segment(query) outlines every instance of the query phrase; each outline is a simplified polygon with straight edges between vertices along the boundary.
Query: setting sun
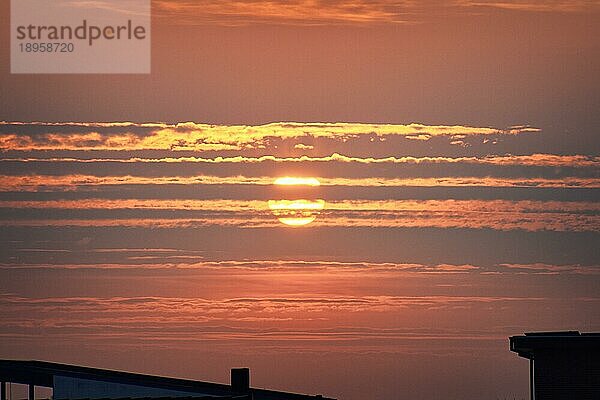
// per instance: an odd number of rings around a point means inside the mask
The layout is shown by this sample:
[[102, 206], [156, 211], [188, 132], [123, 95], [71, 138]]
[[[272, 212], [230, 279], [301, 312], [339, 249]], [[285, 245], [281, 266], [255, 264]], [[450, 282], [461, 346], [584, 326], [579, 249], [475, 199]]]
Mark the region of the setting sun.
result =
[[270, 209], [281, 223], [291, 226], [303, 226], [313, 222], [316, 218], [320, 210], [324, 210], [325, 200], [308, 200], [302, 199], [300, 200], [270, 200], [268, 203]]
[[[320, 211], [324, 209], [325, 205], [325, 201], [320, 199], [280, 199], [278, 200], [270, 200], [268, 203], [269, 208], [278, 219], [282, 223], [289, 226], [304, 226], [309, 224], [315, 220]], [[311, 187], [320, 186], [319, 180], [315, 178], [299, 177], [279, 177], [274, 182], [275, 185], [288, 186], [304, 186]]]
[[320, 186], [319, 180], [315, 178], [297, 177], [280, 177], [275, 180], [274, 185], [292, 185], [313, 186]]

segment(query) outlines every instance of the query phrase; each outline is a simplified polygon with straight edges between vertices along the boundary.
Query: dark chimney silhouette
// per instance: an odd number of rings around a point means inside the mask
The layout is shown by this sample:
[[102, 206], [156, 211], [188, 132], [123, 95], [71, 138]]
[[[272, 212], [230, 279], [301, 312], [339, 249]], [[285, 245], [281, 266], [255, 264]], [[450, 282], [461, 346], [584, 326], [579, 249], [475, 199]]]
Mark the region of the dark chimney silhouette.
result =
[[234, 392], [243, 393], [248, 393], [250, 386], [250, 377], [249, 368], [232, 368], [231, 371], [231, 387]]

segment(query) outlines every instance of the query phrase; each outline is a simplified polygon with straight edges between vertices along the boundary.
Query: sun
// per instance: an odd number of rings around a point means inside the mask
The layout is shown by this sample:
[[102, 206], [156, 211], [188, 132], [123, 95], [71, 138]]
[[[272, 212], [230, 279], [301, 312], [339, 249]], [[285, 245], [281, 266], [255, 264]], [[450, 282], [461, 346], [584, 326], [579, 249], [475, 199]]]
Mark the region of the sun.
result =
[[325, 201], [321, 200], [312, 200], [300, 199], [298, 200], [270, 200], [268, 203], [270, 209], [280, 222], [286, 225], [293, 226], [301, 226], [306, 225], [314, 221], [320, 211], [324, 209]]
[[312, 177], [308, 178], [304, 177], [287, 177], [283, 177], [277, 178], [274, 182], [275, 185], [288, 185], [286, 186], [292, 185], [315, 186], [320, 186], [320, 183], [318, 179]]
[[[321, 210], [325, 209], [325, 201], [320, 199], [280, 199], [278, 200], [269, 200], [268, 203], [269, 208], [278, 219], [282, 223], [288, 226], [295, 227], [305, 226], [313, 222], [317, 217]], [[320, 186], [320, 182], [316, 178], [294, 177], [282, 177], [275, 180], [274, 184], [280, 186], [296, 186], [313, 187]]]

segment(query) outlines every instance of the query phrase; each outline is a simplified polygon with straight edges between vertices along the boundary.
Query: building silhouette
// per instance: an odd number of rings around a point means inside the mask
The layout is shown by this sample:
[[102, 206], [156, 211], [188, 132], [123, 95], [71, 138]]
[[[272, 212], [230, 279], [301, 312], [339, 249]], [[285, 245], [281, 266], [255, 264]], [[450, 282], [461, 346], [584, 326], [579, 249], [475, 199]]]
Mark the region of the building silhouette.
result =
[[[119, 400], [143, 399], [150, 400], [176, 399], [227, 400], [332, 400], [319, 395], [308, 395], [254, 388], [250, 387], [250, 373], [248, 368], [231, 369], [231, 381], [229, 385], [132, 373], [39, 361], [0, 360], [0, 400], [7, 400], [6, 382], [29, 385], [29, 400], [35, 399], [35, 386], [51, 388], [53, 392], [53, 399], [60, 400], [70, 399]], [[510, 350], [530, 361], [530, 400], [600, 400], [600, 333], [580, 333], [576, 331], [558, 332], [535, 332], [510, 337]]]
[[580, 333], [576, 331], [566, 331], [564, 332], [542, 332], [526, 333], [522, 336], [516, 336], [510, 337], [510, 350], [529, 360], [530, 364], [530, 392], [531, 400], [600, 400], [600, 333]]
[[164, 399], [243, 400], [330, 400], [320, 395], [315, 396], [254, 388], [250, 387], [250, 378], [249, 369], [245, 368], [231, 369], [231, 385], [139, 374], [39, 361], [0, 360], [1, 400], [6, 400], [6, 382], [29, 385], [29, 400], [35, 399], [35, 386], [51, 388], [53, 392], [52, 398], [57, 400], [72, 399], [147, 399], [160, 400]]

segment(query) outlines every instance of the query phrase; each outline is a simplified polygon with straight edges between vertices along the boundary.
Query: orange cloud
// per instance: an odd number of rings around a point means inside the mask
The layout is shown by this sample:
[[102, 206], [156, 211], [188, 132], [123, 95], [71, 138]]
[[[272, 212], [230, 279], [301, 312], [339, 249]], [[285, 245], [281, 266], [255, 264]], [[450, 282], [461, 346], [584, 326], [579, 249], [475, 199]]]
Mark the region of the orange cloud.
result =
[[[391, 276], [406, 277], [412, 274], [486, 274], [490, 272], [508, 274], [571, 274], [594, 275], [600, 274], [600, 265], [556, 265], [539, 263], [535, 264], [500, 264], [486, 267], [467, 264], [436, 264], [432, 265], [413, 263], [322, 261], [286, 260], [250, 260], [204, 261], [197, 251], [177, 249], [126, 249], [110, 248], [108, 249], [98, 249], [78, 250], [85, 252], [105, 252], [128, 255], [133, 254], [149, 254], [160, 253], [164, 256], [128, 256], [127, 259], [133, 261], [148, 259], [148, 263], [126, 264], [122, 263], [68, 264], [55, 263], [33, 264], [20, 263], [14, 264], [0, 264], [0, 269], [62, 269], [137, 270], [141, 271], [158, 269], [173, 270], [195, 271], [205, 276], [253, 277], [259, 279], [270, 279], [286, 276], [298, 278], [302, 276], [313, 276], [315, 280], [320, 280], [326, 275], [333, 279], [341, 277], [351, 279], [382, 278], [387, 279]], [[48, 249], [22, 249], [23, 252], [47, 250]], [[173, 257], [182, 257], [186, 260], [173, 260]], [[151, 259], [157, 262], [150, 263]], [[174, 256], [168, 254], [180, 254]]]
[[168, 23], [235, 26], [243, 26], [255, 24], [269, 24], [311, 26], [328, 25], [368, 25], [420, 23], [429, 21], [432, 14], [442, 10], [445, 16], [464, 16], [465, 10], [482, 14], [485, 10], [498, 9], [513, 11], [542, 12], [572, 12], [593, 11], [598, 9], [598, 2], [581, 0], [565, 1], [558, 0], [542, 1], [521, 0], [493, 1], [472, 1], [464, 0], [442, 1], [357, 0], [349, 2], [330, 0], [249, 0], [229, 1], [207, 0], [200, 3], [188, 0], [162, 0], [154, 2], [154, 16], [160, 21], [170, 21]]
[[550, 0], [538, 1], [524, 0], [502, 1], [496, 1], [492, 0], [486, 1], [467, 1], [461, 0], [456, 3], [464, 7], [493, 8], [516, 11], [537, 12], [553, 12], [566, 13], [592, 11], [596, 11], [600, 10], [600, 5], [597, 1], [581, 0]]
[[172, 124], [97, 123], [63, 123], [57, 124], [0, 122], [0, 149], [5, 151], [14, 150], [24, 151], [41, 150], [114, 150], [121, 151], [144, 150], [182, 150], [193, 151], [258, 149], [265, 147], [267, 139], [327, 138], [340, 141], [345, 141], [365, 135], [376, 135], [382, 138], [393, 136], [430, 138], [438, 136], [451, 137], [458, 135], [494, 135], [505, 134], [514, 135], [523, 132], [530, 132], [532, 128], [526, 128], [503, 130], [486, 127], [481, 127], [410, 124], [406, 125], [394, 124], [326, 123], [301, 123], [285, 122], [254, 126], [237, 125], [233, 126], [200, 124], [191, 122]]
[[406, 7], [401, 3], [382, 0], [344, 2], [320, 0], [269, 1], [261, 0], [221, 1], [211, 0], [200, 3], [192, 1], [178, 0], [174, 1], [155, 1], [155, 17], [176, 19], [178, 23], [189, 24], [214, 24], [230, 26], [237, 26], [255, 23], [303, 25], [360, 24], [403, 23], [411, 21], [410, 16], [407, 12], [410, 7]]
[[[353, 200], [331, 201], [327, 203], [327, 209], [331, 211], [395, 211], [399, 212], [408, 211], [423, 211], [428, 210], [432, 212], [452, 211], [461, 212], [490, 212], [490, 209], [505, 213], [508, 209], [514, 212], [542, 213], [559, 212], [600, 212], [600, 203], [590, 202], [542, 201], [524, 200], [518, 201], [500, 200], [364, 200]], [[131, 209], [190, 210], [218, 210], [242, 212], [250, 210], [265, 211], [270, 209], [267, 202], [258, 200], [244, 200], [222, 199], [213, 200], [157, 199], [97, 199], [92, 198], [79, 200], [18, 201], [0, 201], [0, 208], [47, 208], [70, 209]]]
[[[274, 177], [256, 177], [234, 176], [229, 177], [211, 176], [191, 176], [182, 177], [178, 176], [158, 177], [119, 176], [68, 175], [58, 176], [36, 175], [12, 176], [0, 175], [0, 192], [13, 191], [24, 191], [28, 192], [74, 190], [81, 188], [103, 185], [246, 185], [259, 185], [263, 186], [272, 185]], [[435, 187], [439, 186], [448, 187], [529, 187], [562, 188], [578, 187], [587, 188], [600, 188], [600, 179], [594, 178], [581, 178], [571, 177], [556, 179], [533, 178], [451, 177], [419, 178], [392, 178], [374, 177], [372, 178], [319, 178], [320, 186], [391, 187]]]
[[600, 275], [600, 266], [566, 265], [554, 265], [539, 263], [536, 264], [500, 264], [500, 266], [517, 273], [534, 273], [554, 275], [565, 274]]
[[488, 165], [500, 165], [555, 167], [597, 167], [600, 163], [600, 157], [583, 155], [564, 155], [546, 154], [487, 156], [483, 157], [414, 157], [410, 156], [398, 157], [355, 157], [334, 153], [329, 156], [317, 157], [306, 156], [294, 157], [281, 157], [270, 155], [255, 157], [238, 156], [210, 158], [196, 157], [179, 157], [145, 158], [137, 157], [125, 158], [94, 158], [88, 159], [66, 158], [5, 158], [4, 161], [34, 162], [73, 162], [88, 163], [101, 162], [124, 163], [205, 163], [209, 164], [232, 163], [261, 163], [265, 162], [288, 163], [323, 162], [337, 162], [367, 164], [421, 164], [458, 163]]
[[[531, 303], [539, 302], [548, 299], [540, 297], [483, 296], [343, 296], [321, 297], [311, 295], [307, 296], [263, 297], [249, 297], [216, 299], [165, 297], [109, 297], [105, 298], [85, 297], [29, 298], [14, 296], [0, 296], [0, 302], [4, 306], [10, 305], [11, 314], [17, 314], [21, 311], [40, 312], [46, 311], [55, 314], [72, 315], [72, 319], [89, 318], [87, 323], [82, 321], [82, 326], [110, 321], [105, 317], [115, 314], [121, 315], [110, 323], [116, 326], [140, 323], [177, 324], [228, 321], [249, 322], [244, 317], [252, 316], [256, 317], [260, 316], [275, 320], [290, 320], [303, 315], [305, 320], [310, 314], [319, 314], [328, 319], [333, 318], [329, 313], [342, 312], [371, 312], [376, 313], [396, 311], [409, 308], [422, 309], [449, 309], [461, 305], [475, 308], [477, 305], [504, 304], [512, 302]], [[48, 318], [37, 323], [47, 328], [55, 327], [58, 321]], [[5, 322], [10, 323], [10, 319], [6, 318]], [[254, 317], [249, 321], [257, 321]]]
[[[428, 227], [447, 228], [541, 231], [600, 231], [600, 205], [592, 202], [521, 201], [496, 200], [490, 201], [468, 200], [388, 200], [382, 201], [360, 200], [326, 202], [320, 217], [309, 226], [318, 227], [424, 228]], [[0, 225], [9, 226], [77, 226], [178, 228], [200, 226], [279, 227], [277, 219], [269, 212], [269, 205], [266, 201], [214, 200], [123, 200], [86, 199], [74, 201], [69, 200], [49, 201], [1, 201], [0, 207], [7, 209], [22, 209], [86, 210], [95, 212], [92, 219], [65, 218], [65, 214], [61, 213], [54, 219], [46, 217], [46, 212], [43, 219], [9, 219], [0, 221]], [[185, 211], [190, 216], [184, 217], [178, 215], [172, 218], [153, 217], [152, 211], [169, 210]], [[119, 217], [112, 216], [113, 210], [135, 210], [137, 216], [142, 209], [147, 215], [133, 218], [121, 213]]]
[[[68, 341], [75, 344], [94, 342], [113, 350], [131, 346], [135, 352], [142, 346], [163, 346], [170, 351], [183, 348], [199, 351], [208, 347], [219, 354], [224, 350], [265, 355], [269, 351], [280, 354], [283, 348], [295, 352], [308, 352], [321, 355], [328, 351], [372, 354], [379, 360], [382, 354], [440, 352], [442, 342], [491, 341], [501, 346], [510, 332], [526, 330], [521, 319], [514, 317], [525, 307], [545, 323], [552, 324], [558, 311], [578, 318], [594, 314], [600, 300], [589, 290], [579, 296], [570, 296], [574, 280], [584, 281], [593, 277], [572, 275], [567, 286], [560, 275], [545, 278], [551, 283], [532, 296], [521, 273], [536, 274], [548, 269], [562, 270], [567, 275], [567, 265], [548, 265], [536, 271], [537, 265], [523, 265], [513, 268], [501, 265], [483, 266], [464, 264], [419, 264], [285, 260], [244, 260], [185, 262], [166, 262], [158, 264], [102, 264], [57, 265], [49, 261], [27, 266], [16, 260], [10, 265], [0, 265], [3, 274], [26, 274], [28, 285], [37, 285], [35, 293], [12, 288], [11, 294], [0, 293], [0, 335], [4, 340], [48, 343]], [[65, 293], [64, 288], [83, 284], [88, 288], [95, 282], [109, 282], [84, 295], [79, 291]], [[599, 266], [574, 266], [587, 275]], [[500, 279], [483, 275], [491, 270], [506, 274]], [[145, 249], [102, 249], [128, 254]], [[38, 268], [45, 271], [43, 276], [18, 268]], [[72, 270], [96, 268], [91, 274]], [[174, 249], [147, 249], [167, 253]]]

